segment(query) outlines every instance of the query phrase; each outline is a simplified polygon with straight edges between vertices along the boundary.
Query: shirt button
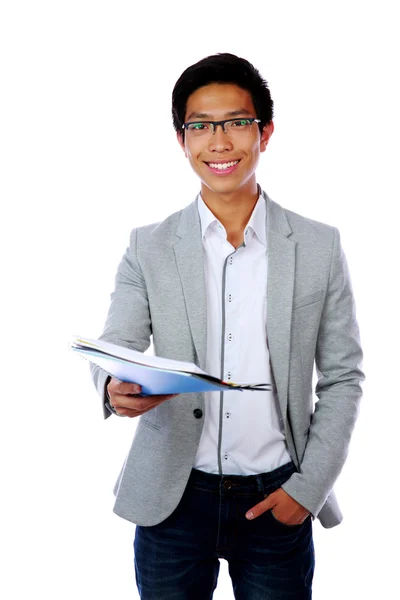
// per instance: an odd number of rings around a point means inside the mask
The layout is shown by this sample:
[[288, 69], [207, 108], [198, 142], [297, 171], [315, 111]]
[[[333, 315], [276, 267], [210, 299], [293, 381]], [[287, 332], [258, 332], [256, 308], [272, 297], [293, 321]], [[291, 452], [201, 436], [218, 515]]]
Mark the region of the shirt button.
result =
[[228, 459], [228, 455], [226, 452], [224, 455], [224, 459], [227, 460]]
[[230, 418], [231, 414], [230, 412], [226, 412], [225, 414], [226, 418]]
[[198, 419], [202, 418], [203, 414], [203, 411], [200, 409], [198, 408], [193, 411], [194, 418]]
[[230, 295], [229, 293], [228, 298], [228, 302], [232, 302], [232, 298], [233, 298], [231, 293]]
[[230, 334], [228, 334], [228, 341], [232, 341], [233, 340], [233, 336], [230, 332]]

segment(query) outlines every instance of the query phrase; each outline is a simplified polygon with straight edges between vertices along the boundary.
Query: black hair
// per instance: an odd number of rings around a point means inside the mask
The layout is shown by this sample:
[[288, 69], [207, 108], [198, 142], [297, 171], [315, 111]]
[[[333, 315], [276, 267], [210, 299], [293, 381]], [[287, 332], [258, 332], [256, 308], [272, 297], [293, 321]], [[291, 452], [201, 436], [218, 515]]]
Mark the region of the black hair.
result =
[[251, 95], [257, 118], [261, 121], [258, 125], [261, 133], [264, 126], [273, 120], [273, 103], [267, 81], [263, 79], [258, 70], [249, 61], [229, 53], [220, 53], [205, 58], [187, 68], [181, 75], [175, 84], [172, 94], [172, 116], [174, 129], [183, 135], [182, 126], [184, 122], [187, 101], [190, 95], [199, 88], [212, 83], [227, 83], [236, 85], [241, 88], [248, 91]]

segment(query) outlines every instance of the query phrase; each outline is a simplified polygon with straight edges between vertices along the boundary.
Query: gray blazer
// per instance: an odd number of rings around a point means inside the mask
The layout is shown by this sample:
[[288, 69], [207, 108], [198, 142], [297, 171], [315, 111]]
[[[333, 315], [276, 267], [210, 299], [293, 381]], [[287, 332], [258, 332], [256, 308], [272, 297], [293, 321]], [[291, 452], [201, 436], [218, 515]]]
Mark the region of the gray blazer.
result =
[[[364, 377], [361, 367], [362, 355], [351, 284], [337, 229], [303, 217], [284, 209], [263, 193], [267, 206], [266, 222], [268, 245], [267, 330], [272, 369], [285, 426], [288, 448], [297, 470], [282, 486], [285, 491], [318, 518], [324, 527], [333, 527], [341, 522], [342, 516], [333, 491], [333, 486], [345, 462], [362, 392], [360, 384]], [[160, 356], [197, 363], [204, 370], [206, 355], [207, 312], [201, 231], [196, 199], [192, 204], [170, 216], [163, 222], [133, 229], [130, 244], [119, 266], [106, 324], [101, 339], [144, 352], [149, 347], [152, 334], [155, 353]], [[180, 501], [190, 474], [200, 438], [204, 419], [195, 418], [193, 413], [198, 407], [204, 411], [204, 393], [180, 394], [140, 417], [132, 444], [114, 489], [116, 497], [114, 513], [143, 527], [158, 524], [172, 513]], [[111, 415], [105, 405], [105, 386], [108, 374], [91, 363], [92, 377], [103, 402], [105, 418]], [[315, 392], [318, 399], [314, 408], [312, 382], [314, 362], [319, 377]]]

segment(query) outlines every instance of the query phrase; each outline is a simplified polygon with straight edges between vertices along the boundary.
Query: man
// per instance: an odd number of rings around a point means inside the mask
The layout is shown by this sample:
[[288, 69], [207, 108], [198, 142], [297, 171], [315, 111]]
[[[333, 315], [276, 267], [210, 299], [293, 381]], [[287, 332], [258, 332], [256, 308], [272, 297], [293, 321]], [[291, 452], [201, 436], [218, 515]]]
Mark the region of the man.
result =
[[[194, 202], [162, 222], [132, 230], [130, 245], [121, 261], [102, 339], [145, 352], [152, 336], [156, 355], [193, 362], [217, 377], [238, 382], [271, 382], [274, 390], [142, 397], [138, 386], [118, 381], [92, 365], [93, 378], [104, 403], [104, 416], [140, 417], [131, 449], [115, 486], [115, 513], [137, 524], [135, 540], [135, 565], [138, 588], [142, 599], [211, 599], [216, 586], [220, 557], [228, 561], [235, 599], [310, 599], [314, 564], [312, 520], [318, 518], [324, 527], [334, 527], [343, 519], [332, 489], [345, 461], [361, 395], [361, 352], [351, 284], [337, 229], [287, 211], [267, 197], [256, 182], [255, 170], [274, 130], [272, 99], [266, 82], [249, 62], [228, 53], [208, 57], [185, 70], [174, 87], [172, 113], [178, 141], [201, 182], [201, 192]], [[315, 407], [312, 398], [313, 364], [318, 372]]]

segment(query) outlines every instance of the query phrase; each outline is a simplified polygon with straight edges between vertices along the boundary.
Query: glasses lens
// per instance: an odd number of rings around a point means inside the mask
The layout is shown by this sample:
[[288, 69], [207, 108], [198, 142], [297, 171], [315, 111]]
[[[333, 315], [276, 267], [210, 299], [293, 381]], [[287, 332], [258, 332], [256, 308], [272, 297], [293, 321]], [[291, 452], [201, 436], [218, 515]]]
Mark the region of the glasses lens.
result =
[[228, 134], [232, 135], [241, 134], [247, 132], [251, 129], [252, 124], [252, 120], [248, 119], [236, 119], [238, 120], [233, 120], [226, 122], [225, 126], [225, 130]]
[[194, 123], [192, 123], [188, 124], [187, 130], [189, 134], [197, 137], [200, 137], [206, 135], [211, 135], [213, 130], [212, 124], [208, 123], [198, 122]]

